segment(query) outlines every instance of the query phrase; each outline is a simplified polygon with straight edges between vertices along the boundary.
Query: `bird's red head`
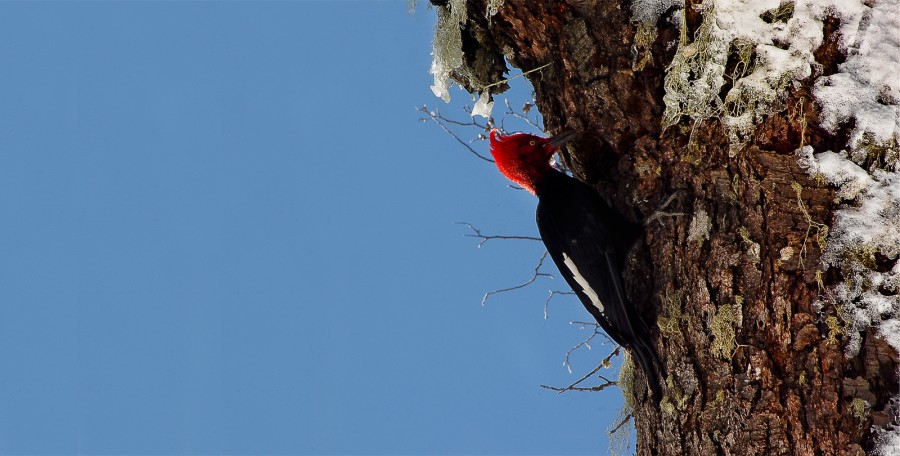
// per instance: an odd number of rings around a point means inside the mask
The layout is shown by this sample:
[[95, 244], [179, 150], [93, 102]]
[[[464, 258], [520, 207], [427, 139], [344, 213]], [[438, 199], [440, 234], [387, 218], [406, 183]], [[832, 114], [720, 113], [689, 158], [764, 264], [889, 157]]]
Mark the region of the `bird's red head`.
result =
[[535, 195], [536, 189], [547, 174], [554, 171], [550, 164], [551, 157], [560, 149], [552, 138], [543, 138], [531, 134], [521, 133], [503, 136], [497, 129], [493, 129], [490, 134], [490, 151], [500, 172], [509, 179]]

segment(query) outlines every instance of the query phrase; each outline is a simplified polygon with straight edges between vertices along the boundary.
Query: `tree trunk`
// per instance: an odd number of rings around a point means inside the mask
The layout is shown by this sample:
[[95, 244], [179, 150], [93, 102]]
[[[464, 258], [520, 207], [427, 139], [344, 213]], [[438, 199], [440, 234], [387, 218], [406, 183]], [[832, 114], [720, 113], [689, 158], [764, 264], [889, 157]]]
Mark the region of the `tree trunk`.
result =
[[[463, 49], [470, 75], [452, 74], [470, 90], [497, 91], [474, 82], [504, 73], [503, 59], [524, 72], [549, 65], [529, 74], [548, 132], [577, 129], [583, 133], [562, 155], [573, 175], [591, 184], [619, 211], [637, 222], [651, 215], [670, 194], [676, 199], [665, 211], [683, 214], [661, 217], [646, 226], [645, 246], [627, 280], [632, 288], [651, 290], [643, 300], [648, 321], [655, 322], [654, 337], [668, 374], [661, 402], [649, 398], [641, 374], [635, 382], [634, 414], [638, 454], [752, 455], [861, 454], [875, 449], [876, 431], [896, 420], [888, 402], [898, 389], [897, 352], [872, 330], [863, 329], [859, 350], [848, 349], [850, 331], [838, 304], [823, 299], [834, 286], [847, 279], [839, 268], [822, 265], [823, 250], [836, 207], [834, 190], [801, 166], [797, 150], [808, 145], [816, 152], [845, 148], [852, 124], [831, 132], [819, 127], [820, 109], [813, 94], [813, 75], [786, 87], [750, 130], [735, 134], [716, 114], [666, 117], [666, 72], [679, 50], [699, 38], [708, 9], [673, 7], [649, 22], [634, 19], [629, 3], [593, 1], [468, 0], [449, 2], [449, 6], [466, 4]], [[843, 58], [833, 18], [824, 22], [824, 40], [814, 53], [823, 73], [834, 72]], [[726, 74], [738, 74], [756, 55], [737, 45], [727, 49]], [[876, 255], [877, 268], [891, 270], [897, 259]], [[487, 55], [490, 68], [477, 68]], [[735, 83], [727, 78], [722, 95]]]

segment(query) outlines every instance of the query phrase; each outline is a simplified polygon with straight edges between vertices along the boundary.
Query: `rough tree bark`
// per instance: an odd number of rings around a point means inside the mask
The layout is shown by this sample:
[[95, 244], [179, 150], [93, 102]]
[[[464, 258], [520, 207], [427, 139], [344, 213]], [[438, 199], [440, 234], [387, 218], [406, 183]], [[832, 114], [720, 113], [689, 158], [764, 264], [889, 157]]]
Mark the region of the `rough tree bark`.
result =
[[[649, 399], [641, 376], [636, 380], [634, 413], [638, 454], [725, 454], [748, 455], [862, 454], [872, 449], [872, 428], [890, 423], [889, 398], [897, 389], [897, 354], [884, 340], [865, 333], [858, 355], [845, 356], [846, 339], [833, 308], [813, 306], [820, 294], [842, 277], [834, 270], [820, 271], [823, 228], [832, 224], [835, 192], [798, 165], [797, 148], [809, 144], [817, 151], [841, 149], [849, 139], [847, 131], [831, 133], [817, 127], [819, 113], [808, 79], [790, 87], [777, 110], [765, 116], [744, 146], [735, 151], [723, 126], [714, 116], [698, 123], [686, 118], [670, 128], [663, 129], [665, 71], [675, 52], [681, 31], [670, 22], [673, 9], [661, 16], [652, 35], [640, 35], [627, 3], [596, 1], [506, 1], [468, 0], [462, 43], [468, 61], [493, 62], [481, 72], [494, 81], [505, 71], [503, 60], [523, 71], [549, 65], [528, 75], [549, 133], [576, 128], [584, 134], [563, 153], [563, 160], [577, 177], [591, 184], [621, 212], [636, 221], [647, 217], [668, 195], [678, 195], [670, 210], [685, 213], [649, 224], [640, 267], [629, 273], [628, 282], [650, 290], [644, 300], [649, 320], [657, 323], [653, 335], [668, 372], [663, 401]], [[835, 29], [826, 22], [824, 43], [814, 56], [826, 71], [833, 71], [843, 58], [836, 44]], [[701, 22], [704, 12], [688, 6], [683, 16], [688, 41]], [[498, 6], [496, 15], [485, 14], [489, 6]], [[452, 76], [466, 85], [472, 78]]]

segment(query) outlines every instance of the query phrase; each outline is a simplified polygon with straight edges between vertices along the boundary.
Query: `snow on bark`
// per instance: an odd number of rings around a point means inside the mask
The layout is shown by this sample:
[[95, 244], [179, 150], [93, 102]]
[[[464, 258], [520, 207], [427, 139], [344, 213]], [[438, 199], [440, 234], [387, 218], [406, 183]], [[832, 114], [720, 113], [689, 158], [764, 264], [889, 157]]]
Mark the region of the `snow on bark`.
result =
[[[664, 124], [673, 126], [684, 114], [698, 123], [712, 117], [719, 118], [728, 129], [733, 153], [742, 147], [762, 116], [779, 107], [779, 102], [792, 82], [816, 76], [815, 94], [823, 107], [822, 126], [833, 128], [852, 119], [856, 125], [850, 143], [854, 146], [866, 141], [884, 145], [900, 134], [900, 124], [897, 119], [900, 106], [900, 92], [897, 81], [898, 43], [900, 39], [900, 19], [897, 0], [880, 1], [870, 7], [860, 0], [804, 0], [785, 4], [778, 0], [714, 0], [695, 6], [703, 12], [703, 20], [691, 41], [683, 32], [681, 42], [667, 73]], [[824, 69], [815, 61], [814, 52], [822, 45], [824, 20], [835, 16], [840, 22], [841, 48], [847, 51], [848, 58], [837, 74], [818, 77]], [[633, 4], [633, 18], [642, 23], [658, 17], [663, 6], [671, 6], [671, 2], [646, 0]], [[737, 56], [739, 62], [730, 74], [725, 74], [729, 54]], [[733, 83], [723, 98], [720, 93], [728, 80]]]
[[900, 433], [884, 434], [879, 440], [879, 447], [876, 454], [879, 456], [895, 456], [900, 454]]
[[820, 78], [816, 82], [814, 94], [822, 106], [822, 126], [834, 130], [842, 123], [853, 121], [854, 125], [849, 146], [856, 151], [863, 150], [867, 144], [885, 145], [893, 143], [895, 151], [897, 138], [900, 134], [900, 39], [900, 0], [882, 0], [862, 12], [858, 21], [847, 23], [842, 29], [847, 60], [840, 65], [838, 73]]
[[[812, 175], [835, 186], [840, 203], [824, 249], [823, 268], [837, 268], [844, 281], [823, 293], [823, 300], [836, 306], [846, 323], [848, 355], [854, 355], [860, 348], [862, 332], [871, 329], [900, 353], [900, 161], [900, 12], [900, 0], [708, 0], [693, 6], [702, 12], [703, 20], [690, 38], [682, 25], [681, 41], [666, 74], [664, 127], [676, 124], [686, 115], [697, 125], [710, 118], [717, 118], [728, 130], [732, 153], [737, 153], [749, 139], [763, 116], [784, 107], [782, 100], [794, 84], [812, 77], [812, 93], [821, 108], [820, 126], [837, 134], [842, 128], [851, 133], [843, 151], [814, 151], [810, 145], [799, 148], [799, 158]], [[846, 58], [832, 74], [815, 60], [815, 52], [823, 45], [825, 23], [830, 18], [838, 20], [838, 48]], [[654, 23], [672, 2], [664, 0], [636, 0], [632, 7], [633, 20], [639, 24]], [[880, 454], [900, 454], [900, 428], [879, 435]], [[739, 63], [729, 66], [729, 55]]]
[[[846, 150], [813, 154], [812, 147], [806, 146], [800, 152], [811, 174], [822, 177], [837, 188], [842, 204], [835, 213], [835, 218], [823, 257], [825, 264], [839, 269], [845, 280], [829, 291], [827, 297], [842, 311], [850, 339], [847, 349], [851, 355], [860, 349], [862, 331], [871, 328], [900, 353], [900, 218], [900, 153], [897, 148], [900, 130], [900, 0], [881, 0], [841, 18], [841, 48], [847, 57], [836, 73], [816, 80], [814, 93], [822, 109], [821, 120], [823, 127], [836, 131], [842, 124], [851, 123], [853, 127]], [[900, 429], [894, 428], [888, 431], [879, 431], [877, 454], [897, 454], [900, 449]]]
[[[845, 314], [854, 331], [848, 351], [859, 350], [859, 331], [873, 325], [894, 348], [900, 349], [900, 257], [900, 161], [897, 142], [900, 135], [900, 12], [900, 0], [861, 1], [857, 0], [803, 0], [788, 4], [777, 0], [713, 0], [695, 6], [703, 11], [703, 20], [690, 43], [685, 33], [667, 73], [664, 123], [674, 125], [684, 114], [697, 122], [716, 116], [729, 129], [733, 150], [738, 150], [761, 117], [775, 107], [793, 82], [814, 76], [814, 94], [822, 109], [821, 126], [833, 131], [850, 122], [853, 126], [847, 151], [814, 153], [809, 145], [801, 149], [802, 158], [812, 174], [822, 177], [838, 189], [837, 195], [846, 203], [837, 212], [824, 258], [827, 265], [841, 268], [847, 280], [834, 291], [839, 302], [846, 304]], [[840, 47], [847, 57], [835, 74], [815, 76], [823, 71], [813, 54], [823, 43], [824, 21], [830, 16], [839, 20]], [[676, 2], [668, 0], [643, 0], [632, 3], [633, 20], [642, 23], [652, 22]], [[885, 272], [875, 271], [876, 255], [892, 260], [895, 267]], [[725, 73], [729, 53], [736, 54], [741, 61], [732, 74]], [[734, 82], [723, 98], [719, 96], [728, 78]]]
[[[900, 173], [876, 169], [869, 173], [851, 160], [846, 153], [824, 152], [814, 155], [811, 146], [801, 148], [802, 160], [812, 175], [822, 178], [837, 188], [837, 196], [843, 203], [835, 213], [835, 220], [831, 228], [823, 258], [825, 265], [840, 269], [845, 280], [829, 291], [825, 297], [842, 310], [843, 318], [848, 325], [848, 354], [854, 355], [859, 349], [861, 342], [860, 332], [871, 327], [900, 353], [900, 261], [896, 261], [900, 252]], [[891, 270], [879, 270], [879, 257], [895, 261]]]
[[679, 6], [683, 8], [684, 0], [634, 0], [632, 3], [632, 19], [637, 22], [651, 25], [655, 25], [659, 18], [670, 8], [675, 6]]

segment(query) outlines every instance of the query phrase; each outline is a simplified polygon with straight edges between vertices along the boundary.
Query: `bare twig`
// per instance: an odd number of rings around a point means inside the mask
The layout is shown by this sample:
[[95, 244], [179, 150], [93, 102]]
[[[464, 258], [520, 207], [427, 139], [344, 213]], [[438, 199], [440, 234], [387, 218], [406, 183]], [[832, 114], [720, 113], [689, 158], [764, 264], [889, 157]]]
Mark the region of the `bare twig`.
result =
[[477, 247], [480, 247], [490, 240], [499, 239], [514, 240], [518, 240], [541, 241], [542, 238], [530, 236], [508, 235], [485, 235], [478, 229], [471, 224], [466, 222], [456, 222], [454, 223], [468, 226], [475, 234], [466, 234], [465, 237], [472, 237], [481, 239]]
[[618, 355], [621, 347], [618, 346], [592, 370], [573, 383], [563, 388], [557, 387], [553, 387], [542, 385], [542, 387], [556, 391], [560, 394], [566, 391], [601, 391], [610, 386], [615, 385], [618, 383], [601, 375], [597, 377], [601, 379], [606, 383], [588, 388], [579, 387], [577, 386], [592, 376], [600, 370], [611, 366], [610, 361], [612, 357]]
[[[481, 154], [472, 147], [444, 124], [444, 122], [449, 122], [461, 125], [469, 125], [454, 121], [450, 121], [440, 116], [438, 112], [428, 110], [427, 106], [424, 106], [418, 110], [424, 113], [429, 117], [427, 118], [431, 120], [436, 124], [446, 133], [452, 137], [458, 142], [468, 149], [472, 154], [485, 161], [493, 163], [493, 160]], [[473, 125], [476, 125], [473, 121]]]
[[578, 324], [582, 326], [578, 329], [584, 329], [588, 327], [593, 327], [593, 333], [587, 338], [570, 349], [565, 356], [564, 365], [571, 374], [572, 372], [570, 361], [570, 356], [581, 347], [585, 347], [589, 350], [592, 348], [590, 344], [594, 337], [600, 335], [610, 340], [606, 334], [602, 332], [600, 326], [595, 322], [580, 322], [574, 321], [569, 324]]
[[539, 260], [537, 265], [534, 269], [532, 277], [524, 283], [511, 287], [503, 289], [495, 290], [485, 293], [482, 300], [482, 305], [484, 306], [488, 298], [493, 295], [523, 288], [535, 282], [540, 277], [554, 277], [550, 274], [539, 272], [549, 252], [545, 251]]
[[545, 301], [544, 310], [544, 320], [548, 319], [549, 315], [549, 305], [551, 300], [554, 295], [573, 295], [576, 293], [569, 291], [550, 290], [549, 295]]
[[614, 386], [618, 383], [614, 382], [608, 382], [603, 384], [590, 387], [569, 387], [563, 388], [555, 387], [547, 385], [541, 385], [542, 388], [548, 389], [556, 391], [560, 394], [566, 391], [579, 391], [596, 392], [601, 391], [611, 386]]
[[616, 425], [610, 432], [609, 430], [609, 435], [615, 434], [619, 429], [623, 426], [633, 417], [633, 413], [630, 413], [624, 417], [621, 422]]
[[600, 362], [600, 366], [607, 368], [611, 367], [611, 360], [614, 356], [618, 356], [620, 352], [621, 348], [621, 346], [617, 346], [611, 353]]
[[[543, 128], [534, 121], [533, 121], [528, 117], [527, 112], [523, 108], [524, 115], [519, 113], [511, 107], [509, 99], [505, 99], [505, 105], [507, 109], [505, 114], [510, 115], [523, 121], [530, 125], [539, 131], [543, 131]], [[525, 106], [529, 107], [530, 103]]]
[[494, 86], [499, 85], [505, 83], [534, 72], [541, 70], [551, 65], [549, 63], [542, 66], [524, 72], [520, 74], [510, 78], [490, 84], [485, 86], [484, 89]]
[[477, 118], [471, 116], [471, 107], [467, 105], [462, 107], [463, 111], [470, 115], [469, 120], [465, 121], [460, 121], [448, 118], [442, 115], [438, 109], [434, 110], [435, 117], [444, 122], [465, 127], [477, 127], [483, 131], [489, 131], [493, 124], [493, 119], [489, 119], [486, 123], [479, 122]]

